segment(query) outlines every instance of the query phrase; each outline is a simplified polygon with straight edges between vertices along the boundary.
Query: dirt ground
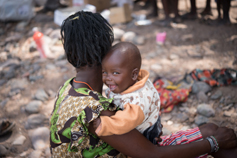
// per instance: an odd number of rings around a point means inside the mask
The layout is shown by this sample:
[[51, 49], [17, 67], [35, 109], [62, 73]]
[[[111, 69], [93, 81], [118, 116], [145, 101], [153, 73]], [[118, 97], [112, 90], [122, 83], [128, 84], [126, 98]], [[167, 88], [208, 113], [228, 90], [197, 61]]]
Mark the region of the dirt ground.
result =
[[[191, 21], [185, 21], [179, 24], [172, 24], [171, 28], [162, 27], [154, 24], [143, 26], [137, 26], [132, 23], [124, 24], [118, 24], [113, 26], [127, 31], [132, 31], [145, 38], [145, 43], [138, 46], [142, 55], [142, 67], [150, 72], [150, 79], [153, 81], [157, 75], [164, 77], [171, 78], [175, 77], [179, 78], [197, 68], [201, 69], [230, 68], [237, 70], [237, 64], [233, 64], [237, 58], [237, 1], [232, 1], [232, 6], [230, 11], [231, 25], [227, 25], [213, 26], [205, 24], [201, 18]], [[25, 123], [29, 115], [24, 112], [24, 106], [31, 101], [34, 93], [40, 88], [52, 91], [56, 93], [59, 87], [69, 78], [75, 76], [75, 71], [72, 66], [66, 64], [66, 72], [59, 69], [41, 69], [39, 73], [44, 76], [44, 78], [28, 84], [26, 88], [18, 94], [11, 97], [7, 95], [10, 90], [9, 82], [14, 82], [14, 78], [10, 80], [5, 84], [1, 85], [0, 94], [0, 102], [8, 98], [6, 105], [0, 111], [0, 118], [6, 118], [16, 123], [13, 132], [3, 137], [0, 137], [0, 144], [6, 145], [10, 151], [9, 156], [16, 157], [26, 157], [19, 155], [24, 152], [27, 154], [34, 150], [29, 137], [29, 130], [25, 129]], [[54, 63], [55, 59], [46, 59], [46, 62], [40, 62], [37, 52], [31, 53], [23, 50], [25, 45], [31, 36], [30, 30], [35, 26], [39, 27], [44, 31], [49, 28], [56, 29], [61, 28], [53, 23], [53, 13], [44, 14], [37, 14], [35, 18], [26, 26], [24, 31], [20, 32], [25, 35], [17, 43], [20, 47], [18, 53], [14, 55], [22, 60], [20, 62], [38, 62], [43, 67], [50, 63]], [[207, 103], [213, 107], [216, 111], [216, 115], [209, 120], [221, 126], [227, 126], [233, 128], [237, 134], [237, 117], [227, 117], [223, 115], [223, 109], [220, 100], [211, 100], [210, 96], [218, 90], [222, 92], [222, 98], [227, 98], [228, 104], [233, 103], [233, 113], [237, 113], [237, 90], [236, 86], [228, 86], [224, 87], [215, 87], [207, 94], [208, 98]], [[194, 115], [184, 122], [176, 122], [175, 117], [171, 117], [169, 121], [163, 122], [165, 127], [172, 132], [189, 127], [194, 127]], [[161, 116], [172, 115], [184, 107], [195, 107], [202, 102], [196, 96], [191, 94], [187, 102], [179, 105], [169, 114], [163, 114]], [[0, 25], [5, 32], [0, 38], [0, 42], [2, 42], [13, 33], [17, 23], [1, 23]], [[49, 118], [54, 104], [54, 97], [43, 102], [43, 106], [40, 112]], [[13, 148], [11, 144], [15, 136], [20, 133], [26, 137], [26, 141], [21, 147]], [[166, 40], [164, 45], [158, 47], [156, 43], [156, 34], [160, 32], [167, 32]], [[179, 6], [180, 14], [187, 12], [191, 5], [184, 0], [181, 0]], [[144, 9], [140, 6], [134, 6], [133, 13], [137, 15], [148, 14], [150, 10]], [[217, 16], [216, 4], [213, 0], [211, 4], [213, 15], [209, 17], [214, 20]], [[159, 10], [159, 18], [153, 18], [152, 21], [156, 21], [163, 18], [164, 16], [160, 1], [158, 2]], [[199, 14], [205, 6], [205, 0], [198, 0], [197, 5]], [[23, 72], [19, 72], [15, 79], [23, 78]], [[36, 21], [42, 17], [45, 21]], [[1, 51], [3, 51], [5, 46], [1, 46]], [[56, 46], [63, 48], [60, 43]], [[49, 127], [47, 122], [44, 126]], [[1, 61], [0, 64], [4, 63], [6, 61]]]

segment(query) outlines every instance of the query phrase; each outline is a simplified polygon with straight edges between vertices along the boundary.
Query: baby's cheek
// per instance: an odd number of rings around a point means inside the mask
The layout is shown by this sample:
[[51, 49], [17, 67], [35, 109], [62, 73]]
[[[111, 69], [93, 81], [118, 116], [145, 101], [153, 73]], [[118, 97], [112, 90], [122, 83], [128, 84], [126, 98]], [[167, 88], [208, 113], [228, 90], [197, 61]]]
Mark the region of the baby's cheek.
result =
[[103, 74], [102, 79], [103, 83], [105, 83], [105, 76]]

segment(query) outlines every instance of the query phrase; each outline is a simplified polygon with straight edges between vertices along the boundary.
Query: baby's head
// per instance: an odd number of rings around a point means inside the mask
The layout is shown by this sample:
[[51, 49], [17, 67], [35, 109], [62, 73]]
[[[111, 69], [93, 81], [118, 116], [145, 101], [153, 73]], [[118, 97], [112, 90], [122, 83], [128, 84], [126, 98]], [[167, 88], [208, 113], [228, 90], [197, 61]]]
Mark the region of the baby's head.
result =
[[136, 83], [140, 69], [141, 65], [141, 57], [140, 52], [137, 47], [133, 44], [128, 42], [122, 42], [117, 44], [112, 47], [104, 58], [102, 62], [102, 64], [103, 82], [109, 87], [112, 92], [116, 93], [120, 93], [124, 91], [134, 84]]

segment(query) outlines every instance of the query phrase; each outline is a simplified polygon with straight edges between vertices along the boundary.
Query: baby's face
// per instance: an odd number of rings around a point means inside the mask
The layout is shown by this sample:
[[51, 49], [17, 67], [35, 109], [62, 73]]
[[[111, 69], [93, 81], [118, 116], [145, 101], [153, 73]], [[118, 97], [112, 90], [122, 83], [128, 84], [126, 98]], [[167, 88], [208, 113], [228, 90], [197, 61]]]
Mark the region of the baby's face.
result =
[[109, 87], [112, 92], [116, 93], [120, 93], [124, 91], [134, 84], [134, 82], [132, 79], [132, 71], [125, 59], [124, 60], [122, 56], [115, 55], [113, 55], [113, 53], [108, 55], [103, 59], [102, 66], [102, 77], [104, 84], [105, 84]]

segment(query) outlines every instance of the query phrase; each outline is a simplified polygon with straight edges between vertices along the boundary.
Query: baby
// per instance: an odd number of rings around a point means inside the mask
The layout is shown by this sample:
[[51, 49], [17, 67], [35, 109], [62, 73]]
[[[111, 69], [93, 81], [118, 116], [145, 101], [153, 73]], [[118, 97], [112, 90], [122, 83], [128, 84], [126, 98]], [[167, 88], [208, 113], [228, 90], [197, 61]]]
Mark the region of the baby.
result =
[[120, 135], [128, 132], [135, 128], [141, 133], [147, 137], [152, 143], [157, 144], [156, 140], [154, 138], [158, 136], [161, 132], [162, 128], [159, 117], [160, 103], [159, 95], [157, 91], [154, 87], [152, 83], [148, 78], [150, 74], [145, 70], [140, 70], [141, 64], [141, 57], [140, 52], [134, 44], [126, 42], [121, 42], [112, 47], [102, 61], [102, 65], [103, 81], [109, 88], [105, 91], [107, 98], [113, 98], [115, 103], [122, 111], [117, 111], [115, 115], [110, 117], [105, 116], [101, 116], [100, 119], [95, 121], [94, 124], [95, 129], [98, 136], [106, 136], [115, 134]]

